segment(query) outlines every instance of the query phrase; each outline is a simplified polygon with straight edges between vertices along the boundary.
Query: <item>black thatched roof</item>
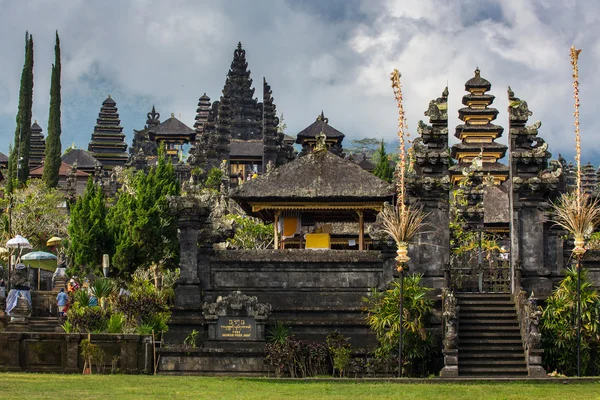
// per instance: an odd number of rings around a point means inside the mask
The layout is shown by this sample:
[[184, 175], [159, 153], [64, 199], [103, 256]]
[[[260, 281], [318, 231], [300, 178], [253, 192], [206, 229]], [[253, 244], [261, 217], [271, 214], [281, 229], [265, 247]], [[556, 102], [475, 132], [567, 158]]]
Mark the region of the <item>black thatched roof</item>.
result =
[[77, 169], [94, 169], [96, 165], [102, 165], [91, 153], [82, 149], [72, 149], [61, 157], [61, 160], [65, 163], [69, 165], [73, 165], [73, 163], [77, 162]]
[[239, 202], [273, 200], [303, 202], [331, 201], [350, 202], [373, 200], [391, 201], [394, 192], [393, 187], [386, 182], [366, 171], [353, 162], [337, 156], [328, 151], [316, 151], [277, 168], [269, 173], [247, 182], [234, 189], [230, 193], [230, 197]]
[[481, 88], [486, 90], [486, 91], [490, 90], [491, 86], [491, 83], [485, 79], [480, 76], [480, 71], [478, 67], [475, 71], [475, 76], [467, 81], [465, 84], [465, 90], [468, 90], [467, 91], [471, 88]]
[[6, 163], [8, 162], [8, 158], [4, 153], [0, 152], [0, 163]]
[[374, 165], [369, 159], [368, 160], [365, 153], [361, 153], [363, 154], [353, 154], [349, 156], [349, 160], [357, 164], [362, 168], [365, 170], [370, 171], [374, 171], [376, 167], [375, 163]]
[[110, 95], [108, 95], [108, 96], [104, 101], [102, 104], [108, 106], [112, 106], [116, 105], [116, 102], [112, 99]]
[[155, 140], [154, 138], [157, 136], [178, 136], [186, 136], [190, 137], [190, 141], [194, 140], [196, 132], [193, 128], [191, 128], [176, 118], [172, 114], [170, 118], [158, 125], [149, 129], [148, 133], [151, 140]]
[[230, 157], [262, 157], [264, 152], [262, 140], [246, 140], [248, 141], [232, 139], [230, 143]]
[[342, 133], [328, 124], [328, 120], [322, 112], [313, 123], [300, 132], [299, 132], [297, 136], [296, 143], [302, 144], [303, 140], [301, 139], [311, 138], [315, 138], [320, 132], [324, 132], [328, 139], [341, 138], [343, 139], [346, 136]]

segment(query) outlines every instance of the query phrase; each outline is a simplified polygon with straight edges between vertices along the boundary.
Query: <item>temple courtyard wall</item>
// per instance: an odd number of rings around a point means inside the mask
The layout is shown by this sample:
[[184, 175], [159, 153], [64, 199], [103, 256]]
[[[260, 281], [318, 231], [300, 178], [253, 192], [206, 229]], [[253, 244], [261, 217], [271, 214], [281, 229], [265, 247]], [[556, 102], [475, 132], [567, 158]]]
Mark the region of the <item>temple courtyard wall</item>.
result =
[[[81, 356], [81, 341], [88, 338], [88, 334], [46, 333], [24, 332], [2, 332], [0, 336], [0, 371], [44, 372], [49, 373], [82, 373], [84, 365], [84, 361]], [[114, 366], [117, 372], [129, 374], [147, 373], [153, 371], [153, 353], [151, 336], [123, 334], [91, 334], [91, 342], [99, 346], [104, 353], [102, 368], [105, 373], [109, 373]], [[97, 373], [96, 364], [92, 373]]]

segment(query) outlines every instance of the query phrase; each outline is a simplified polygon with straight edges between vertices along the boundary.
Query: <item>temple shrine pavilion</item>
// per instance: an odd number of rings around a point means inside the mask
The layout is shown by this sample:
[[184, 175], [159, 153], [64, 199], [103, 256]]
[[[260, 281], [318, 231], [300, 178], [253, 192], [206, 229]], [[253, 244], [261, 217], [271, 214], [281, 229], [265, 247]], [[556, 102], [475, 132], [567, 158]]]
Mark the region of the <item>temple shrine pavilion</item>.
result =
[[148, 136], [151, 141], [155, 142], [159, 146], [164, 145], [166, 149], [166, 154], [173, 162], [177, 162], [181, 159], [183, 146], [195, 140], [196, 135], [196, 131], [185, 124], [175, 117], [173, 113], [172, 113], [170, 118], [160, 124], [148, 128]]
[[298, 133], [297, 136], [296, 143], [302, 146], [301, 156], [308, 154], [315, 148], [319, 134], [322, 132], [326, 135], [326, 141], [327, 149], [338, 156], [343, 156], [342, 143], [345, 136], [344, 134], [333, 127], [329, 125], [329, 121], [322, 112], [313, 123]]
[[[392, 202], [394, 190], [389, 184], [363, 169], [355, 163], [340, 157], [327, 150], [325, 134], [317, 135], [317, 145], [310, 153], [243, 184], [230, 192], [230, 197], [239, 203], [247, 214], [261, 219], [266, 222], [273, 222], [275, 229], [275, 248], [296, 247], [311, 249], [351, 248], [356, 245], [359, 250], [366, 249], [365, 222], [374, 222], [377, 214], [382, 209], [385, 202]], [[358, 229], [353, 235], [339, 234], [333, 230], [331, 225], [336, 222], [358, 223]]]

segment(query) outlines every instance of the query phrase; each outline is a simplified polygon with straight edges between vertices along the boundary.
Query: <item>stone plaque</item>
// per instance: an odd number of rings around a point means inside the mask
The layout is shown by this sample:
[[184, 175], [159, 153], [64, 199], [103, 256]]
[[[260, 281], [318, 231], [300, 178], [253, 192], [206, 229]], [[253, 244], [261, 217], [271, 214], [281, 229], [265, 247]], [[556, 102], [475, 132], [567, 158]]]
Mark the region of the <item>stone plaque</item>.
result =
[[256, 327], [256, 323], [254, 317], [237, 317], [219, 316], [217, 324], [217, 339], [226, 340], [237, 340], [241, 341], [248, 340], [257, 340]]

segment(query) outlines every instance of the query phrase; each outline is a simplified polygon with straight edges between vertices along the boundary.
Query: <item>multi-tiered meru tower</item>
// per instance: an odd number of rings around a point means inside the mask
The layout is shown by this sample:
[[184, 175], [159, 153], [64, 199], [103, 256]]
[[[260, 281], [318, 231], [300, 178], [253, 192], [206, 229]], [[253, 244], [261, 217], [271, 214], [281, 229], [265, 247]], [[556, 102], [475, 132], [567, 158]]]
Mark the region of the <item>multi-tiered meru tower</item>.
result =
[[125, 142], [125, 134], [122, 133], [123, 128], [120, 124], [118, 109], [114, 100], [109, 96], [103, 103], [98, 116], [97, 123], [92, 134], [92, 139], [87, 148], [97, 160], [101, 162], [105, 170], [111, 170], [117, 166], [122, 166], [128, 161], [127, 146]]
[[503, 128], [492, 123], [498, 115], [498, 110], [489, 106], [493, 103], [495, 96], [486, 93], [492, 88], [490, 82], [480, 76], [480, 71], [477, 67], [475, 71], [475, 76], [465, 83], [465, 90], [470, 93], [463, 96], [462, 102], [466, 107], [459, 109], [459, 117], [464, 123], [456, 127], [455, 136], [462, 142], [452, 146], [451, 157], [457, 160], [459, 164], [450, 168], [452, 182], [456, 183], [463, 178], [463, 170], [470, 165], [477, 157], [481, 158], [481, 169], [485, 175], [491, 176], [496, 184], [506, 181], [508, 177], [508, 166], [497, 162], [506, 155], [507, 146], [494, 141], [502, 136]]

